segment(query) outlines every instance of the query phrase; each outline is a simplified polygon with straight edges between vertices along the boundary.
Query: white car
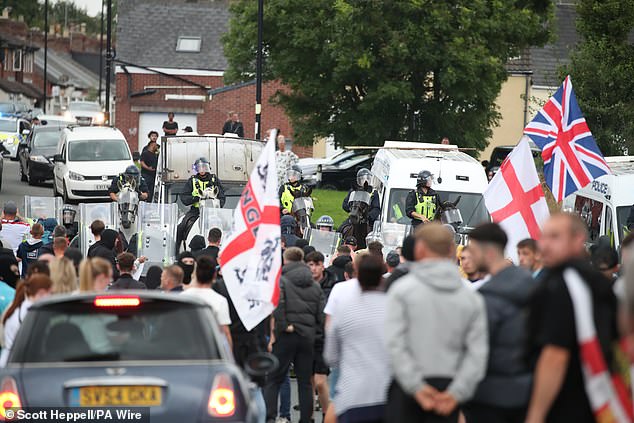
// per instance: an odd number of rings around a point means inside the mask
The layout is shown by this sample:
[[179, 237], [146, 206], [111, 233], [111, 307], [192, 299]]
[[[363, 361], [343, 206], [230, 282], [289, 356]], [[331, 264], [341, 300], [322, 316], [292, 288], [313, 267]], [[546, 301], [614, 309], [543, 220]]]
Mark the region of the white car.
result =
[[84, 125], [88, 126], [93, 125], [102, 125], [105, 121], [105, 116], [99, 103], [86, 101], [74, 101], [69, 103], [68, 109], [63, 113], [63, 117], [80, 125]]
[[12, 160], [17, 160], [18, 145], [28, 134], [30, 130], [30, 125], [28, 121], [24, 119], [10, 117], [8, 118], [0, 118], [0, 142], [8, 152], [6, 155]]
[[132, 154], [125, 138], [118, 129], [110, 127], [80, 127], [69, 127], [63, 130], [54, 158], [54, 174], [53, 185], [54, 195], [63, 197], [65, 203], [72, 201], [100, 199], [107, 199], [110, 185], [112, 180], [129, 166], [134, 164]]

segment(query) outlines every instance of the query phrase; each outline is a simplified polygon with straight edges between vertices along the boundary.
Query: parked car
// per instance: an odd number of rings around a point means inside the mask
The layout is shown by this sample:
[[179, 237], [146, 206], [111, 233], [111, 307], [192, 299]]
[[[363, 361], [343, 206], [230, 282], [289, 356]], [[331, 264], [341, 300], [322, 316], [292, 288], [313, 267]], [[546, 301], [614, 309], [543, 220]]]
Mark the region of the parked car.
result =
[[63, 129], [53, 160], [54, 164], [54, 170], [53, 187], [54, 195], [63, 197], [65, 202], [92, 199], [108, 199], [108, 189], [116, 176], [124, 171], [127, 166], [134, 164], [132, 159], [138, 156], [138, 152], [133, 156], [123, 135], [117, 128], [92, 126], [88, 127], [81, 126], [75, 127], [71, 126]]
[[44, 181], [53, 179], [53, 171], [54, 165], [52, 159], [55, 154], [63, 128], [58, 126], [42, 126], [36, 125], [29, 134], [25, 140], [19, 144], [18, 153], [21, 181], [34, 185]]
[[307, 183], [313, 185], [319, 185], [318, 176], [319, 169], [327, 169], [338, 166], [344, 166], [347, 161], [353, 160], [358, 156], [368, 155], [369, 150], [358, 150], [344, 150], [324, 159], [316, 159], [312, 158], [300, 159], [298, 164], [302, 170], [303, 180]]
[[29, 114], [30, 106], [26, 104], [17, 102], [0, 102], [0, 117], [7, 117], [26, 118], [30, 117], [27, 115]]
[[[492, 151], [490, 159], [485, 167], [486, 173], [488, 174], [490, 170], [495, 176], [501, 165], [506, 158], [515, 147], [513, 144], [509, 146], [501, 146], [497, 147]], [[534, 142], [530, 141], [529, 143], [531, 150], [532, 155], [534, 159], [541, 157], [541, 151]]]
[[[9, 408], [58, 407], [149, 407], [151, 422], [256, 422], [259, 410], [254, 399], [255, 386], [235, 363], [210, 307], [198, 299], [159, 292], [109, 292], [104, 294], [90, 293], [49, 297], [34, 304], [25, 315], [9, 356], [6, 368], [0, 370], [2, 414]], [[274, 369], [274, 359], [250, 360], [249, 372], [268, 365], [268, 372]]]
[[64, 127], [70, 125], [77, 124], [74, 120], [66, 118], [65, 116], [57, 115], [53, 115], [41, 114], [36, 116], [40, 123], [38, 124], [41, 126], [53, 126]]
[[0, 118], [0, 142], [6, 150], [1, 153], [7, 156], [13, 161], [17, 160], [17, 152], [19, 143], [27, 136], [31, 128], [30, 124], [26, 119], [10, 117], [8, 118]]
[[105, 116], [99, 103], [86, 101], [74, 101], [69, 103], [68, 109], [64, 113], [64, 117], [75, 122], [80, 125], [99, 125], [103, 124], [105, 120]]
[[319, 165], [317, 177], [318, 181], [318, 186], [323, 189], [342, 190], [349, 190], [356, 180], [356, 175], [359, 169], [364, 168], [371, 169], [376, 152], [368, 152], [368, 150], [362, 150], [365, 154], [358, 154], [351, 156], [339, 161], [335, 164], [329, 164]]

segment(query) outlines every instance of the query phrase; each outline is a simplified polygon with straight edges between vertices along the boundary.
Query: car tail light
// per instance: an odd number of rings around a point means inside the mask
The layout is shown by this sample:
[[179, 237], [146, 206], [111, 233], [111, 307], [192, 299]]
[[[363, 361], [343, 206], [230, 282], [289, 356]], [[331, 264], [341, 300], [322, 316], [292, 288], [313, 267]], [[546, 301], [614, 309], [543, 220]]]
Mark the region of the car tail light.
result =
[[230, 376], [224, 373], [221, 373], [215, 376], [208, 404], [208, 412], [210, 416], [223, 418], [224, 417], [230, 417], [234, 415], [236, 410], [235, 395], [234, 386]]
[[15, 411], [21, 408], [21, 402], [17, 387], [17, 383], [13, 377], [4, 377], [0, 386], [0, 417], [5, 421], [11, 421], [15, 417], [9, 416], [6, 413], [9, 408]]
[[94, 301], [94, 305], [97, 307], [135, 307], [139, 306], [141, 302], [139, 296], [97, 296]]

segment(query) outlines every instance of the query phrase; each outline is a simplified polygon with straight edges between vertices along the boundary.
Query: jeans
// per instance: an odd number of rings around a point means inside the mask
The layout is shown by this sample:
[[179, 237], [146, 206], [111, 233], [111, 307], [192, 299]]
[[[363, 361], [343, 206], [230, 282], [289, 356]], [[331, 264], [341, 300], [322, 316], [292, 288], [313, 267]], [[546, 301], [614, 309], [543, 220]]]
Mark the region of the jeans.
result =
[[469, 423], [524, 423], [527, 411], [525, 407], [519, 408], [509, 408], [497, 407], [489, 405], [474, 403], [469, 403], [463, 410], [466, 418]]
[[280, 417], [284, 417], [290, 420], [291, 418], [290, 410], [291, 396], [290, 376], [288, 372], [280, 388], [280, 391], [279, 398], [280, 396], [279, 414]]
[[[403, 391], [397, 381], [393, 381], [388, 392], [388, 398], [385, 410], [385, 416], [384, 423], [458, 423], [459, 417], [459, 408], [457, 407], [452, 413], [447, 416], [441, 416], [432, 411], [426, 411], [422, 409], [414, 397]], [[452, 379], [444, 378], [429, 378], [424, 381], [439, 391], [444, 391], [449, 385]]]
[[311, 379], [313, 368], [313, 357], [314, 341], [301, 336], [295, 333], [281, 333], [273, 346], [273, 354], [278, 358], [280, 366], [271, 378], [264, 390], [265, 401], [267, 406], [267, 421], [274, 421], [277, 415], [278, 405], [278, 397], [281, 386], [288, 374], [290, 364], [292, 361], [297, 377], [298, 391], [300, 410], [300, 423], [310, 423], [313, 410], [313, 397]]

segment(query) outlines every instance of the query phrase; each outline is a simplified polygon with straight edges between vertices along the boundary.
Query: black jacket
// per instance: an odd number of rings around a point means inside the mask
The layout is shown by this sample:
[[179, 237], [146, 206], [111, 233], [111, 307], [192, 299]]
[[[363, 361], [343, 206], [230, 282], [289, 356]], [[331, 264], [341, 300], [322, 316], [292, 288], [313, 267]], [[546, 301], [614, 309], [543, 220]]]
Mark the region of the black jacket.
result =
[[[411, 213], [415, 211], [415, 207], [417, 203], [417, 196], [418, 190], [412, 190], [407, 194], [405, 207], [406, 209], [406, 215], [411, 218], [413, 227], [423, 222], [421, 220], [413, 218]], [[440, 213], [440, 200], [436, 191], [431, 188], [428, 188], [428, 192], [423, 195], [428, 196], [435, 196], [436, 214]]]
[[118, 233], [111, 229], [107, 229], [102, 232], [101, 241], [96, 241], [88, 250], [87, 257], [100, 257], [110, 262], [113, 268], [113, 276], [118, 278], [118, 272], [116, 264], [116, 256], [114, 250], [116, 239], [118, 237]]
[[328, 272], [335, 277], [335, 282], [340, 282], [345, 280], [345, 268], [346, 264], [352, 261], [352, 257], [348, 255], [343, 255], [337, 257], [333, 260], [331, 265], [327, 269]]
[[[368, 222], [371, 229], [374, 223], [379, 217], [381, 212], [380, 203], [377, 191], [370, 187], [366, 191], [371, 192], [371, 196], [370, 203], [368, 213]], [[350, 213], [350, 209], [349, 200], [350, 194], [355, 191], [363, 191], [364, 189], [360, 187], [355, 187], [357, 188], [350, 189], [347, 194], [342, 203], [342, 208], [345, 212]]]
[[193, 252], [192, 253], [192, 254], [196, 260], [197, 259], [202, 256], [212, 257], [216, 261], [219, 254], [219, 247], [215, 246], [207, 246], [207, 247], [197, 251]]
[[[218, 199], [220, 202], [220, 207], [223, 207], [226, 199], [224, 189], [220, 181], [215, 174], [206, 173], [204, 177], [197, 175], [191, 176], [187, 181], [180, 195], [180, 199], [184, 205], [188, 206], [200, 201], [200, 197], [192, 195], [194, 190], [193, 178], [195, 178], [203, 182], [210, 182], [209, 187], [213, 185], [215, 180], [215, 185], [218, 189]], [[198, 210], [198, 208], [192, 206], [192, 209]]]
[[145, 284], [134, 279], [131, 275], [127, 273], [123, 273], [118, 279], [108, 286], [108, 290], [120, 290], [133, 289], [131, 290], [142, 289], [142, 290], [147, 289]]
[[244, 130], [242, 122], [234, 122], [231, 120], [227, 120], [224, 124], [222, 132], [223, 135], [227, 133], [232, 133], [237, 134], [239, 138], [244, 138]]
[[281, 231], [281, 235], [285, 242], [286, 248], [293, 247], [299, 238], [296, 234], [297, 223], [294, 217], [289, 215], [285, 215], [281, 217], [280, 223]]
[[289, 325], [293, 325], [296, 334], [309, 339], [312, 342], [319, 342], [319, 338], [323, 339], [322, 327], [323, 323], [324, 294], [320, 286], [313, 281], [311, 272], [307, 265], [302, 262], [293, 262], [282, 266], [282, 277], [280, 281], [280, 298], [278, 306], [274, 313], [276, 335], [283, 333]]
[[[144, 193], [148, 193], [148, 187], [147, 183], [143, 177], [144, 176], [140, 176], [139, 183], [135, 189], [138, 194]], [[118, 182], [122, 174], [113, 179], [110, 187], [108, 190], [109, 193], [113, 193], [117, 194], [120, 190]]]
[[247, 338], [255, 340], [258, 345], [263, 349], [266, 345], [264, 337], [264, 323], [266, 319], [250, 331], [247, 331], [242, 322], [238, 314], [234, 304], [230, 296], [224, 280], [222, 278], [218, 278], [212, 286], [212, 289], [227, 299], [231, 321], [232, 322], [229, 326], [232, 338], [242, 341], [246, 341]]
[[530, 273], [521, 267], [509, 266], [493, 276], [478, 290], [485, 300], [489, 333], [489, 355], [486, 375], [477, 388], [472, 401], [476, 403], [508, 408], [527, 407], [530, 396], [532, 383], [532, 374], [524, 355], [526, 336], [528, 305], [536, 284]]
[[319, 282], [320, 287], [321, 287], [324, 294], [324, 301], [327, 302], [331, 291], [336, 283], [338, 282], [336, 274], [332, 273], [325, 269], [324, 272], [324, 277]]
[[15, 288], [19, 279], [18, 264], [17, 260], [12, 249], [8, 248], [0, 248], [0, 279], [6, 283], [13, 288]]

